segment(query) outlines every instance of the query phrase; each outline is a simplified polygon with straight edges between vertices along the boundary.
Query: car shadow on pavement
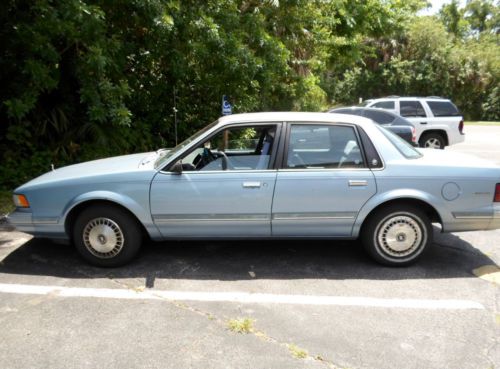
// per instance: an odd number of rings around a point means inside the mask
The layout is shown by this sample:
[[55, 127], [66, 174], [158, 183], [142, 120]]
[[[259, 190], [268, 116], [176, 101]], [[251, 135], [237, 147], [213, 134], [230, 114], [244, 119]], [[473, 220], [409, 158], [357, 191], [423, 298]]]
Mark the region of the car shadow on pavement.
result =
[[79, 257], [73, 247], [54, 243], [41, 239], [32, 239], [8, 254], [0, 264], [0, 273], [9, 274], [49, 276], [71, 278], [146, 278], [146, 287], [153, 287], [155, 279], [232, 280], [267, 279], [354, 279], [387, 280], [437, 278], [455, 278], [474, 277], [472, 270], [483, 265], [497, 265], [494, 261], [470, 244], [454, 234], [438, 234], [439, 230], [435, 228], [435, 242], [425, 255], [413, 266], [398, 268], [380, 266], [367, 257], [358, 241], [297, 241], [215, 241], [147, 243], [136, 260], [126, 266], [119, 268], [99, 268], [88, 265]]

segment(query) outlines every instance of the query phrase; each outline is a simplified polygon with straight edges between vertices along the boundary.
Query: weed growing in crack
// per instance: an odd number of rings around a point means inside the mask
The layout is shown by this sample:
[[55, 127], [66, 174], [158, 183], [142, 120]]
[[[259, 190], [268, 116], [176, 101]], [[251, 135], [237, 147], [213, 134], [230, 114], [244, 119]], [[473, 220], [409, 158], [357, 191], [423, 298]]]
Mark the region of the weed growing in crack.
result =
[[232, 331], [238, 333], [246, 334], [250, 333], [254, 330], [253, 327], [254, 320], [249, 318], [239, 318], [235, 319], [230, 319], [228, 322], [228, 328]]
[[300, 359], [303, 359], [307, 357], [308, 356], [308, 352], [305, 350], [293, 344], [288, 344], [287, 346], [293, 357]]

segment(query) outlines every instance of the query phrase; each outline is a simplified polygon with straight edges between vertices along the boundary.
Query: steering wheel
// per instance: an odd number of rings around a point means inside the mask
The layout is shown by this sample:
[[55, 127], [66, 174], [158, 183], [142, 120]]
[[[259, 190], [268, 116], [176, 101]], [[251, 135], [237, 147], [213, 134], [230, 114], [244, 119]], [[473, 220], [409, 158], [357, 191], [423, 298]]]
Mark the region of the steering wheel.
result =
[[226, 154], [222, 151], [217, 151], [217, 155], [221, 155], [220, 156], [222, 159], [222, 170], [226, 170], [229, 169], [231, 170], [235, 168], [232, 165], [232, 164]]
[[196, 170], [200, 170], [202, 168], [206, 166], [213, 161], [217, 159], [217, 158], [209, 149], [205, 148], [202, 149], [204, 150], [200, 152], [195, 158], [193, 162], [195, 166]]

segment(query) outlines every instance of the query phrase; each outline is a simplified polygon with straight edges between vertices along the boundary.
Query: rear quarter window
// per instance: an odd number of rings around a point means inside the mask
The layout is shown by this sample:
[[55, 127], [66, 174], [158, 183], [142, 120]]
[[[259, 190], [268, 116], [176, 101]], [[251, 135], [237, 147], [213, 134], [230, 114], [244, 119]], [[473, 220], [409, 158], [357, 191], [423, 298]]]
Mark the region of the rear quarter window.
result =
[[449, 101], [427, 101], [427, 103], [432, 112], [435, 117], [457, 116], [461, 115], [458, 109], [454, 104]]

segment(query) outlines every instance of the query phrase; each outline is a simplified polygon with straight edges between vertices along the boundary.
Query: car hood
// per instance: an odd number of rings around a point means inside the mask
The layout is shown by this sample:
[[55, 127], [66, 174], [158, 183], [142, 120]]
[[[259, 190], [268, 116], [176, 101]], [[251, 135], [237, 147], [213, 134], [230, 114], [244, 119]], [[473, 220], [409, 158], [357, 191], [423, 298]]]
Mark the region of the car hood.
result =
[[104, 175], [110, 175], [129, 172], [135, 172], [145, 170], [154, 170], [154, 160], [159, 156], [159, 152], [140, 153], [114, 157], [85, 162], [83, 163], [57, 168], [38, 177], [28, 182], [15, 191], [17, 191], [26, 186], [35, 186], [55, 182]]

